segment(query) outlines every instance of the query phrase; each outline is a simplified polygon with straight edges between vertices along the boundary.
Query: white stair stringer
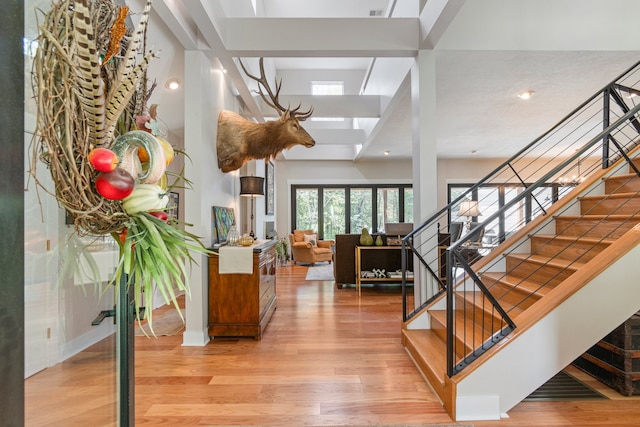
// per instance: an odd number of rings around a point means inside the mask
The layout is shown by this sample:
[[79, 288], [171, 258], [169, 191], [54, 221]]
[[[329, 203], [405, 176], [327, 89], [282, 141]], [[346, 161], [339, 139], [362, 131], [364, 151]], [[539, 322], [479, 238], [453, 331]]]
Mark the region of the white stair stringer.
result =
[[[640, 246], [637, 241], [632, 248], [622, 255], [612, 264], [593, 277], [582, 287], [537, 321], [529, 326], [522, 325], [520, 331], [514, 331], [515, 336], [467, 373], [461, 371], [460, 380], [456, 379], [455, 410], [455, 421], [482, 420], [496, 420], [504, 416], [507, 412], [640, 309], [640, 283], [636, 280], [640, 275]], [[616, 257], [620, 252], [620, 239], [565, 281], [577, 280], [595, 274], [589, 268]], [[539, 302], [543, 303], [551, 298], [563, 300], [561, 285]], [[632, 239], [639, 240], [640, 232], [638, 225], [628, 233]]]

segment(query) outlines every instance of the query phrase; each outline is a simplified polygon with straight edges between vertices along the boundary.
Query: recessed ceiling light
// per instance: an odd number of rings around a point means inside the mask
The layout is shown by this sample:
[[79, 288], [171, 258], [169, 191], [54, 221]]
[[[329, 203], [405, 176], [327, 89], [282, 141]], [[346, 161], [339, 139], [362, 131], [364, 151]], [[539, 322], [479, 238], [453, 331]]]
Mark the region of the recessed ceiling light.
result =
[[180, 82], [177, 78], [173, 78], [168, 80], [165, 82], [165, 87], [168, 89], [173, 90], [177, 90], [180, 86]]
[[389, 150], [385, 150], [384, 153], [384, 155], [388, 156], [389, 154], [390, 156], [390, 151]]
[[517, 94], [518, 98], [525, 100], [527, 100], [531, 98], [534, 93], [534, 91], [530, 90], [527, 90], [520, 92]]

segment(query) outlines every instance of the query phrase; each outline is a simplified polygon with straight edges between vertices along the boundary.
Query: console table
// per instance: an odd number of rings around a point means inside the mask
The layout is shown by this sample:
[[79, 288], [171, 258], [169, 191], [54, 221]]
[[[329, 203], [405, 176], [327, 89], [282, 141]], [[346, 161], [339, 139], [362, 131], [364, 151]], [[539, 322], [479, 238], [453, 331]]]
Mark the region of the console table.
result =
[[263, 332], [276, 308], [276, 240], [270, 240], [253, 247], [253, 274], [219, 274], [219, 257], [216, 253], [209, 255], [209, 269], [208, 332], [209, 336], [248, 336], [260, 340]]
[[[359, 296], [361, 295], [361, 284], [364, 282], [370, 283], [377, 282], [396, 283], [401, 282], [402, 277], [366, 278], [362, 278], [362, 271], [372, 270], [373, 268], [380, 269], [385, 269], [386, 273], [398, 271], [401, 267], [401, 254], [402, 246], [356, 246], [355, 251], [356, 289]], [[408, 261], [408, 268], [412, 270], [412, 259], [410, 251], [407, 251]], [[407, 277], [406, 282], [413, 282], [413, 277]]]

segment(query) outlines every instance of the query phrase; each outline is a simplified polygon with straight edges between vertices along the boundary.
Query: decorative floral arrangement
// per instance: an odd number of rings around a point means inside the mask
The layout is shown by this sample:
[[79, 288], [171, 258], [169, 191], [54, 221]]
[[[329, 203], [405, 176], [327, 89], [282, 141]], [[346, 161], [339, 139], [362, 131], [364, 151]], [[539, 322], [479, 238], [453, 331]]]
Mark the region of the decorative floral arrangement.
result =
[[[38, 109], [31, 174], [40, 188], [47, 190], [37, 179], [35, 169], [38, 159], [48, 167], [55, 187], [53, 195], [74, 221], [75, 230], [81, 235], [112, 235], [120, 244], [120, 259], [116, 274], [110, 285], [119, 286], [121, 276], [127, 277], [127, 286], [135, 286], [136, 311], [140, 309], [140, 295], [144, 292], [145, 305], [151, 308], [154, 284], [168, 303], [173, 302], [177, 309], [176, 292], [189, 290], [184, 280], [187, 275], [187, 264], [194, 261], [189, 251], [207, 252], [197, 237], [181, 229], [177, 221], [167, 215], [168, 194], [172, 186], [189, 184], [181, 174], [170, 174], [166, 169], [177, 153], [161, 134], [155, 104], [147, 109], [147, 102], [155, 86], [147, 88], [147, 65], [157, 54], [146, 50], [146, 32], [151, 4], [148, 0], [135, 31], [128, 30], [124, 24], [129, 12], [128, 7], [115, 5], [113, 0], [60, 0], [52, 4], [52, 9], [43, 15], [32, 74]], [[147, 317], [150, 327], [152, 323], [152, 311], [148, 310]]]

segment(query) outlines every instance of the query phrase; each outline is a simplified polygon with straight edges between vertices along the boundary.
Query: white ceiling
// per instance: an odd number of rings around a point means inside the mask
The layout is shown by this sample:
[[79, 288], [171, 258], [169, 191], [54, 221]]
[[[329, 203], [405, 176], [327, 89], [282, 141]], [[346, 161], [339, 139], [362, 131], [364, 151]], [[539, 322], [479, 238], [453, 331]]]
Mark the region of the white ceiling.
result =
[[[182, 49], [203, 50], [212, 60], [212, 68], [226, 67], [230, 84], [259, 122], [275, 114], [256, 99], [236, 62], [239, 57], [256, 72], [257, 57], [265, 56], [269, 79], [282, 78], [282, 104], [314, 106], [314, 116], [346, 117], [344, 122], [305, 121], [303, 125], [317, 141], [315, 148], [295, 148], [284, 153], [286, 159], [343, 159], [357, 161], [384, 157], [384, 150], [390, 150], [390, 157], [410, 158], [412, 153], [411, 96], [409, 72], [420, 49], [434, 49], [436, 66], [437, 153], [440, 158], [470, 157], [472, 150], [480, 157], [506, 157], [541, 134], [586, 99], [640, 59], [640, 3], [636, 0], [407, 0], [256, 0], [256, 11], [251, 0], [154, 0], [149, 45], [162, 50], [160, 58], [154, 61], [151, 73], [160, 83], [150, 102], [161, 104], [159, 112], [174, 134], [182, 134], [184, 111], [183, 95], [165, 90], [162, 83], [173, 76], [183, 79]], [[345, 96], [326, 99], [310, 96], [311, 80], [345, 81]], [[517, 92], [528, 89], [535, 91], [533, 98], [525, 102], [516, 97]], [[135, 12], [142, 9], [142, 0], [126, 0]], [[382, 17], [370, 17], [371, 10], [382, 11]], [[358, 154], [355, 144], [363, 144]]]

